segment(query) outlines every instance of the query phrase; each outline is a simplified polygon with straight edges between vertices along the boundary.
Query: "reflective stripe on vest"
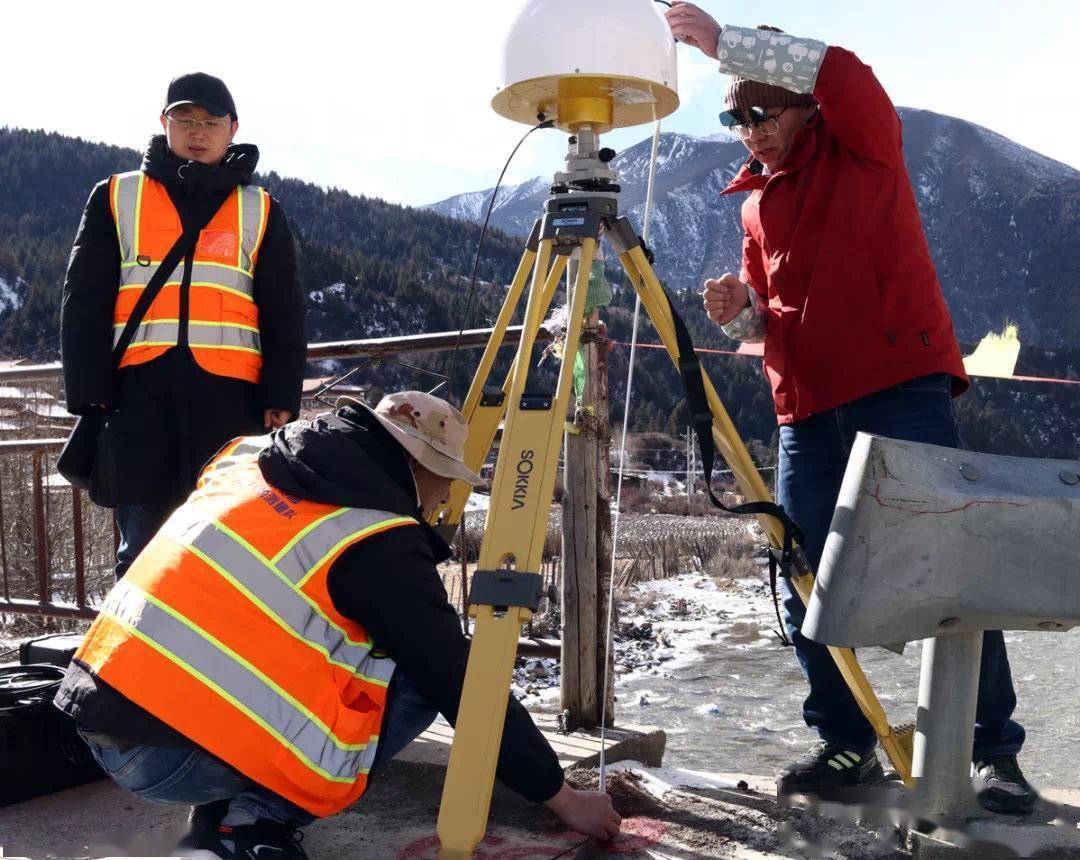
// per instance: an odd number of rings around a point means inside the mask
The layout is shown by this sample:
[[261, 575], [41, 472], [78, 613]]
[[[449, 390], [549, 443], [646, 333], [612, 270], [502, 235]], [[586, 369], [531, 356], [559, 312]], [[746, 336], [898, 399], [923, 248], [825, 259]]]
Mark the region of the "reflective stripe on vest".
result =
[[124, 628], [199, 680], [268, 732], [312, 769], [332, 781], [352, 783], [358, 774], [368, 773], [377, 749], [377, 735], [372, 735], [368, 743], [346, 744], [336, 738], [331, 729], [286, 690], [235, 651], [130, 582], [122, 580], [118, 583], [102, 611]]
[[[258, 383], [262, 364], [257, 307], [254, 302], [254, 270], [270, 211], [267, 192], [256, 186], [238, 186], [200, 235], [191, 265], [187, 341], [199, 365], [210, 372]], [[121, 277], [114, 314], [114, 347], [138, 298], [182, 230], [180, 219], [163, 185], [140, 171], [115, 175], [110, 181], [110, 203], [116, 224], [121, 260]], [[181, 287], [187, 262], [175, 268], [152, 304], [121, 361], [120, 367], [151, 361], [180, 342]]]
[[[191, 346], [200, 347], [245, 350], [260, 353], [260, 336], [257, 328], [235, 324], [199, 322], [190, 322], [188, 328], [188, 341]], [[132, 346], [143, 345], [156, 346], [177, 344], [179, 335], [179, 319], [159, 319], [151, 322], [145, 322], [139, 325], [131, 343]], [[114, 324], [114, 346], [118, 343], [125, 324]]]
[[[254, 294], [253, 279], [248, 272], [234, 267], [204, 262], [193, 263], [191, 286], [214, 288], [252, 301]], [[139, 263], [124, 264], [121, 268], [120, 290], [141, 290], [150, 280], [161, 261], [149, 261], [146, 266]], [[183, 274], [183, 264], [179, 264], [167, 280], [166, 286], [174, 285], [178, 287], [181, 283]]]
[[379, 511], [337, 507], [290, 498], [263, 480], [257, 461], [270, 436], [234, 438], [205, 467], [195, 493], [174, 513], [109, 595], [77, 654], [93, 672], [137, 704], [246, 775], [316, 815], [329, 815], [352, 803], [363, 793], [376, 751], [386, 695], [395, 664], [380, 653], [361, 625], [338, 614], [328, 593], [327, 576], [334, 561], [348, 548], [388, 529], [418, 525], [415, 519]]
[[257, 455], [271, 444], [271, 434], [264, 434], [259, 436], [237, 437], [226, 443], [203, 469], [198, 477], [196, 487], [202, 487], [208, 474], [240, 462], [244, 455]]

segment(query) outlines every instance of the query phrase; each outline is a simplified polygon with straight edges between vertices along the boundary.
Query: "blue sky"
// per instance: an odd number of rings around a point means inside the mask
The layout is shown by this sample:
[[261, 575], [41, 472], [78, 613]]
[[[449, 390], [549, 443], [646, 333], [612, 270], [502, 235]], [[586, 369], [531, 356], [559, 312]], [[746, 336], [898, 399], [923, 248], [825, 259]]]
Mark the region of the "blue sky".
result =
[[[12, 4], [5, 10], [6, 40], [0, 56], [0, 125], [42, 128], [140, 149], [154, 130], [168, 78], [197, 68], [223, 77], [234, 91], [241, 123], [238, 139], [260, 145], [263, 169], [413, 205], [492, 185], [504, 160], [524, 128], [496, 116], [489, 107], [502, 37], [520, 4], [514, 0], [476, 0], [470, 3], [424, 0], [402, 3], [219, 4], [183, 7], [119, 0], [103, 6], [62, 0], [52, 3]], [[1080, 170], [1080, 1], [1042, 0], [1035, 4], [989, 0], [862, 0], [775, 0], [767, 4], [703, 0], [701, 5], [723, 24], [768, 24], [854, 50], [873, 67], [897, 104], [929, 109], [976, 122]], [[680, 46], [681, 108], [664, 122], [664, 130], [714, 134], [725, 81], [706, 57]], [[534, 134], [516, 160], [508, 181], [553, 173], [565, 152], [565, 136], [553, 131]], [[605, 142], [619, 150], [651, 134], [644, 125], [611, 134]]]

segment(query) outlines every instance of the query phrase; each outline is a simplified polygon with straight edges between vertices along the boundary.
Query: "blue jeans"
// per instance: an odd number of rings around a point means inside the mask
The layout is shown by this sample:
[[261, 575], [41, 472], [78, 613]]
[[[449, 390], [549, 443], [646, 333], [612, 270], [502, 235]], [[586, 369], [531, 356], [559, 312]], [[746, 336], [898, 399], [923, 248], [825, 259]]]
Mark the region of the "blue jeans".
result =
[[[962, 448], [950, 392], [951, 378], [946, 374], [936, 374], [912, 380], [781, 428], [777, 500], [806, 532], [805, 552], [814, 570], [819, 564], [855, 433], [861, 431], [896, 439]], [[799, 630], [805, 615], [805, 606], [788, 581], [784, 579], [784, 607], [789, 634], [811, 690], [803, 705], [804, 720], [827, 742], [858, 752], [872, 749], [876, 741], [874, 731], [858, 707], [826, 647], [803, 637]], [[1017, 704], [1002, 632], [989, 630], [984, 636], [973, 756], [977, 758], [1018, 752], [1025, 740], [1024, 728], [1010, 718]]]
[[[83, 735], [94, 757], [109, 776], [120, 785], [145, 800], [153, 802], [196, 806], [216, 801], [230, 800], [228, 815], [238, 814], [271, 820], [295, 827], [303, 827], [315, 820], [315, 816], [255, 782], [199, 748], [169, 748], [140, 745], [126, 747], [102, 746], [93, 735]], [[400, 671], [395, 671], [391, 682], [382, 734], [371, 771], [375, 772], [425, 730], [435, 718], [436, 710]]]
[[175, 503], [119, 506], [115, 509], [115, 516], [120, 536], [115, 574], [117, 580], [122, 578], [143, 548], [147, 545], [175, 508]]

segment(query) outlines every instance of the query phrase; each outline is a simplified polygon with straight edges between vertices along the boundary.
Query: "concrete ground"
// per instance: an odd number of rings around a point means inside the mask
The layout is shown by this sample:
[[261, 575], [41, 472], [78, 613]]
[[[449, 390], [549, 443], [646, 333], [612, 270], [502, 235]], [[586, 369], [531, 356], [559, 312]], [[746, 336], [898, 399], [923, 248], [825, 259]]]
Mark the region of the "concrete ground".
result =
[[[1066, 845], [1079, 844], [1080, 792], [1054, 793], [1033, 818], [1042, 825], [1054, 821], [1059, 827], [1041, 827], [1039, 834], [1059, 837], [1057, 845], [1039, 853], [1031, 827], [995, 818], [979, 824], [982, 829], [968, 834], [968, 851], [941, 854], [937, 843], [908, 848], [906, 835], [887, 808], [820, 804], [810, 808], [778, 806], [772, 777], [702, 774], [658, 768], [664, 740], [662, 732], [629, 729], [617, 732], [607, 760], [644, 759], [646, 764], [614, 765], [608, 787], [625, 822], [620, 839], [603, 846], [564, 829], [550, 812], [495, 785], [488, 835], [474, 856], [512, 860], [545, 860], [559, 858], [679, 858], [836, 858], [852, 860], [925, 860], [961, 856], [987, 860], [1001, 856], [1076, 857]], [[0, 857], [99, 858], [114, 856], [165, 857], [182, 834], [186, 809], [145, 803], [106, 780], [0, 810]], [[320, 821], [305, 830], [304, 847], [311, 858], [435, 859], [438, 844], [435, 829], [451, 734], [447, 726], [436, 726], [382, 770], [361, 802], [334, 817]], [[559, 737], [547, 721], [543, 726], [575, 785], [595, 788], [597, 739], [582, 733]], [[896, 786], [885, 795], [888, 804], [903, 804], [902, 791]], [[674, 776], [689, 775], [698, 787], [676, 787]]]
[[[662, 802], [635, 786], [631, 777], [614, 776], [611, 789], [624, 816], [623, 834], [615, 842], [602, 846], [566, 829], [542, 807], [530, 804], [497, 785], [492, 802], [489, 832], [474, 856], [515, 860], [546, 860], [560, 857], [603, 858], [794, 858], [808, 855], [783, 848], [775, 802], [768, 794], [769, 780], [755, 780], [749, 790], [723, 789], [678, 791], [678, 796]], [[166, 856], [181, 835], [186, 810], [143, 803], [106, 780], [0, 811], [5, 857], [63, 858], [146, 857]], [[332, 818], [321, 820], [305, 830], [304, 847], [311, 858], [396, 858], [400, 860], [434, 860], [439, 845], [434, 830], [441, 792], [442, 768], [429, 762], [403, 758], [391, 762], [360, 803]], [[841, 856], [881, 860], [911, 856], [889, 848], [875, 849], [876, 837], [848, 824], [840, 841], [858, 850]], [[798, 823], [799, 839], [820, 842], [824, 834], [834, 840], [838, 829], [808, 813], [788, 812], [785, 817]], [[583, 786], [597, 781], [596, 770], [574, 771], [570, 777]]]
[[[187, 808], [153, 804], [140, 800], [107, 779], [0, 809], [0, 857], [69, 858], [100, 858], [110, 856], [166, 856], [183, 834]], [[438, 722], [381, 771], [360, 803], [336, 816], [319, 821], [305, 829], [304, 847], [312, 858], [417, 858], [434, 856], [435, 826], [453, 731], [447, 724]], [[512, 856], [501, 850], [508, 845], [559, 844], [582, 837], [562, 831], [556, 819], [541, 806], [530, 804], [497, 785], [493, 802], [488, 842], [501, 848], [497, 855], [480, 853], [476, 856]], [[608, 761], [632, 759], [660, 765], [666, 739], [662, 731], [622, 726], [608, 732]], [[600, 739], [589, 732], [558, 733], [551, 715], [533, 715], [565, 767], [597, 765]], [[545, 856], [542, 852], [523, 855], [519, 859]]]

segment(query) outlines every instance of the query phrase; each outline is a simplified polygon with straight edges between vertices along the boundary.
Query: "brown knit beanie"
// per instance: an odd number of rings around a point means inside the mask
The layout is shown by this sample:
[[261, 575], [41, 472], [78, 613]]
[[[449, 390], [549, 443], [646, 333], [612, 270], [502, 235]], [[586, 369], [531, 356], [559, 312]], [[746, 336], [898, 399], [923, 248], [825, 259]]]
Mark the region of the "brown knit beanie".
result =
[[[744, 113], [751, 107], [757, 106], [765, 109], [779, 107], [807, 107], [816, 105], [816, 101], [810, 93], [799, 93], [777, 86], [741, 77], [733, 77], [725, 94], [725, 105], [728, 110], [736, 110]], [[780, 29], [769, 25], [759, 25], [756, 29], [774, 32], [784, 32]]]

